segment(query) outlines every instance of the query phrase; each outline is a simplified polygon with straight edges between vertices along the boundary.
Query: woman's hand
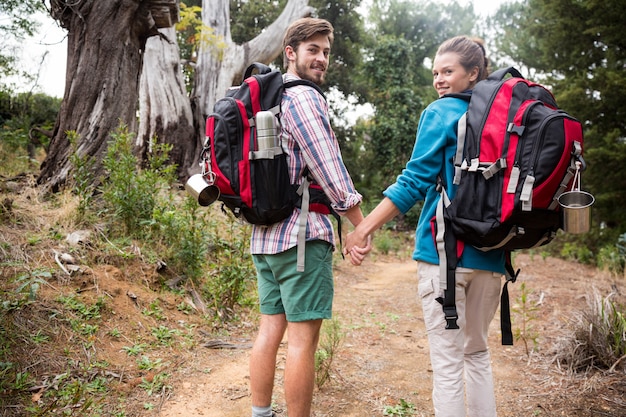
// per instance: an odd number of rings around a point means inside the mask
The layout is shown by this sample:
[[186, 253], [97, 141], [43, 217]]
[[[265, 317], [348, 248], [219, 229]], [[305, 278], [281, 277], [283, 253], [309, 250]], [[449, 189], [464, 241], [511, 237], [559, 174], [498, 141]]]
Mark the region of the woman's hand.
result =
[[371, 251], [372, 247], [371, 242], [372, 238], [370, 234], [364, 239], [358, 236], [358, 232], [355, 230], [347, 235], [346, 242], [344, 249], [344, 255], [350, 255], [350, 260], [353, 265], [357, 266], [361, 264], [367, 254]]

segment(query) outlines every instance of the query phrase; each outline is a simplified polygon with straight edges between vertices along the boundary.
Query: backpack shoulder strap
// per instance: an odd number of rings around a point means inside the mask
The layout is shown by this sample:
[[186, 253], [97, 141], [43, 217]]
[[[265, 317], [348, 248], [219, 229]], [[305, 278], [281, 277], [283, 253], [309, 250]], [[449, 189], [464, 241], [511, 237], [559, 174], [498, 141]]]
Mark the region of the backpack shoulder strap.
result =
[[318, 85], [308, 80], [300, 79], [296, 80], [294, 80], [285, 82], [284, 85], [285, 88], [289, 88], [298, 85], [304, 85], [309, 86], [313, 88], [326, 100], [326, 97], [324, 93]]

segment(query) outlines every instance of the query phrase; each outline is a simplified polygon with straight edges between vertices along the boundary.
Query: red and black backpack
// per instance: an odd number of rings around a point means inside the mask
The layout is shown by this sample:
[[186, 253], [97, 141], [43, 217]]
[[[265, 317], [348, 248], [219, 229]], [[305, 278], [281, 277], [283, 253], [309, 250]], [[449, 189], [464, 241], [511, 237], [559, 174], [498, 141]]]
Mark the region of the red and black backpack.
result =
[[[570, 185], [577, 171], [586, 168], [582, 159], [583, 135], [581, 123], [558, 107], [553, 95], [546, 87], [525, 79], [515, 68], [509, 67], [494, 72], [486, 79], [476, 84], [471, 94], [453, 95], [470, 100], [468, 110], [459, 122], [454, 184], [458, 185], [454, 198], [449, 201], [440, 181], [442, 211], [436, 224], [445, 231], [439, 235], [445, 243], [445, 255], [440, 251], [440, 263], [448, 278], [447, 288], [451, 289], [443, 301], [450, 326], [456, 313], [454, 306], [454, 272], [457, 256], [457, 240], [485, 251], [497, 249], [506, 251], [510, 261], [510, 252], [517, 249], [528, 249], [549, 243], [563, 225], [562, 212], [557, 199]], [[510, 318], [504, 317], [509, 323], [509, 330], [503, 329], [503, 344], [513, 344], [510, 329]], [[503, 314], [508, 314], [508, 293], [505, 285], [501, 306], [506, 310]], [[507, 282], [514, 281], [519, 271], [515, 272], [509, 262]]]
[[[262, 225], [270, 225], [283, 220], [292, 214], [295, 207], [302, 207], [302, 192], [297, 185], [290, 183], [287, 156], [279, 143], [268, 149], [260, 149], [257, 131], [257, 114], [262, 111], [270, 111], [275, 117], [276, 135], [279, 131], [281, 110], [280, 109], [284, 89], [296, 85], [307, 85], [315, 89], [323, 96], [322, 90], [315, 84], [306, 80], [297, 80], [284, 83], [281, 72], [260, 63], [253, 63], [247, 68], [241, 85], [228, 91], [226, 96], [218, 100], [206, 121], [206, 137], [201, 163], [208, 164], [204, 170], [220, 191], [218, 199], [237, 217], [241, 217], [251, 224]], [[310, 184], [310, 210], [330, 213], [330, 203], [319, 186]]]

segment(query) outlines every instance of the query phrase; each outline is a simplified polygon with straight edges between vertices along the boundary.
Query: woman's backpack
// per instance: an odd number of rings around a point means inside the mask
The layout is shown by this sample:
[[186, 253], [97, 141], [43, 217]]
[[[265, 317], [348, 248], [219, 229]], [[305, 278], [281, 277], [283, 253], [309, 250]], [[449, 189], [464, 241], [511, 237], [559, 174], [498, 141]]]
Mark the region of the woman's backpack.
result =
[[[515, 68], [509, 67], [494, 72], [486, 79], [477, 83], [471, 94], [454, 96], [470, 100], [467, 112], [459, 122], [454, 184], [458, 185], [453, 199], [449, 201], [440, 180], [441, 200], [440, 215], [437, 222], [441, 248], [445, 248], [445, 253], [440, 251], [440, 262], [446, 283], [441, 287], [451, 289], [443, 305], [452, 319], [456, 313], [454, 306], [454, 272], [457, 255], [457, 240], [485, 251], [496, 249], [505, 250], [509, 255], [512, 250], [527, 249], [547, 244], [554, 238], [558, 229], [562, 228], [562, 211], [557, 199], [570, 185], [577, 171], [584, 169], [582, 124], [559, 108], [551, 92], [542, 85], [526, 80]], [[508, 280], [514, 281], [517, 274], [508, 263]], [[503, 333], [503, 344], [512, 344], [512, 336]], [[504, 284], [503, 299], [508, 307], [508, 293]]]

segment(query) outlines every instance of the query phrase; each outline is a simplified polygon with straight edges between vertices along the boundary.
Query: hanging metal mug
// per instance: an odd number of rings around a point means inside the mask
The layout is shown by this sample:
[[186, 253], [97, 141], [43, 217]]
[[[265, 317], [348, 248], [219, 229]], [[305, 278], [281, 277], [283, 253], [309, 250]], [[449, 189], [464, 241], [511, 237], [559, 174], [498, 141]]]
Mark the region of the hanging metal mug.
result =
[[195, 174], [190, 177], [186, 183], [185, 186], [186, 191], [197, 200], [200, 206], [208, 206], [214, 202], [219, 198], [220, 194], [219, 188], [214, 184], [215, 180], [215, 175], [212, 171], [207, 174]]
[[563, 230], [568, 233], [576, 234], [580, 234], [589, 232], [591, 223], [591, 207], [595, 200], [594, 196], [587, 192], [580, 190], [580, 169], [577, 169], [574, 179], [571, 191], [565, 192], [558, 197], [558, 201], [563, 209]]

